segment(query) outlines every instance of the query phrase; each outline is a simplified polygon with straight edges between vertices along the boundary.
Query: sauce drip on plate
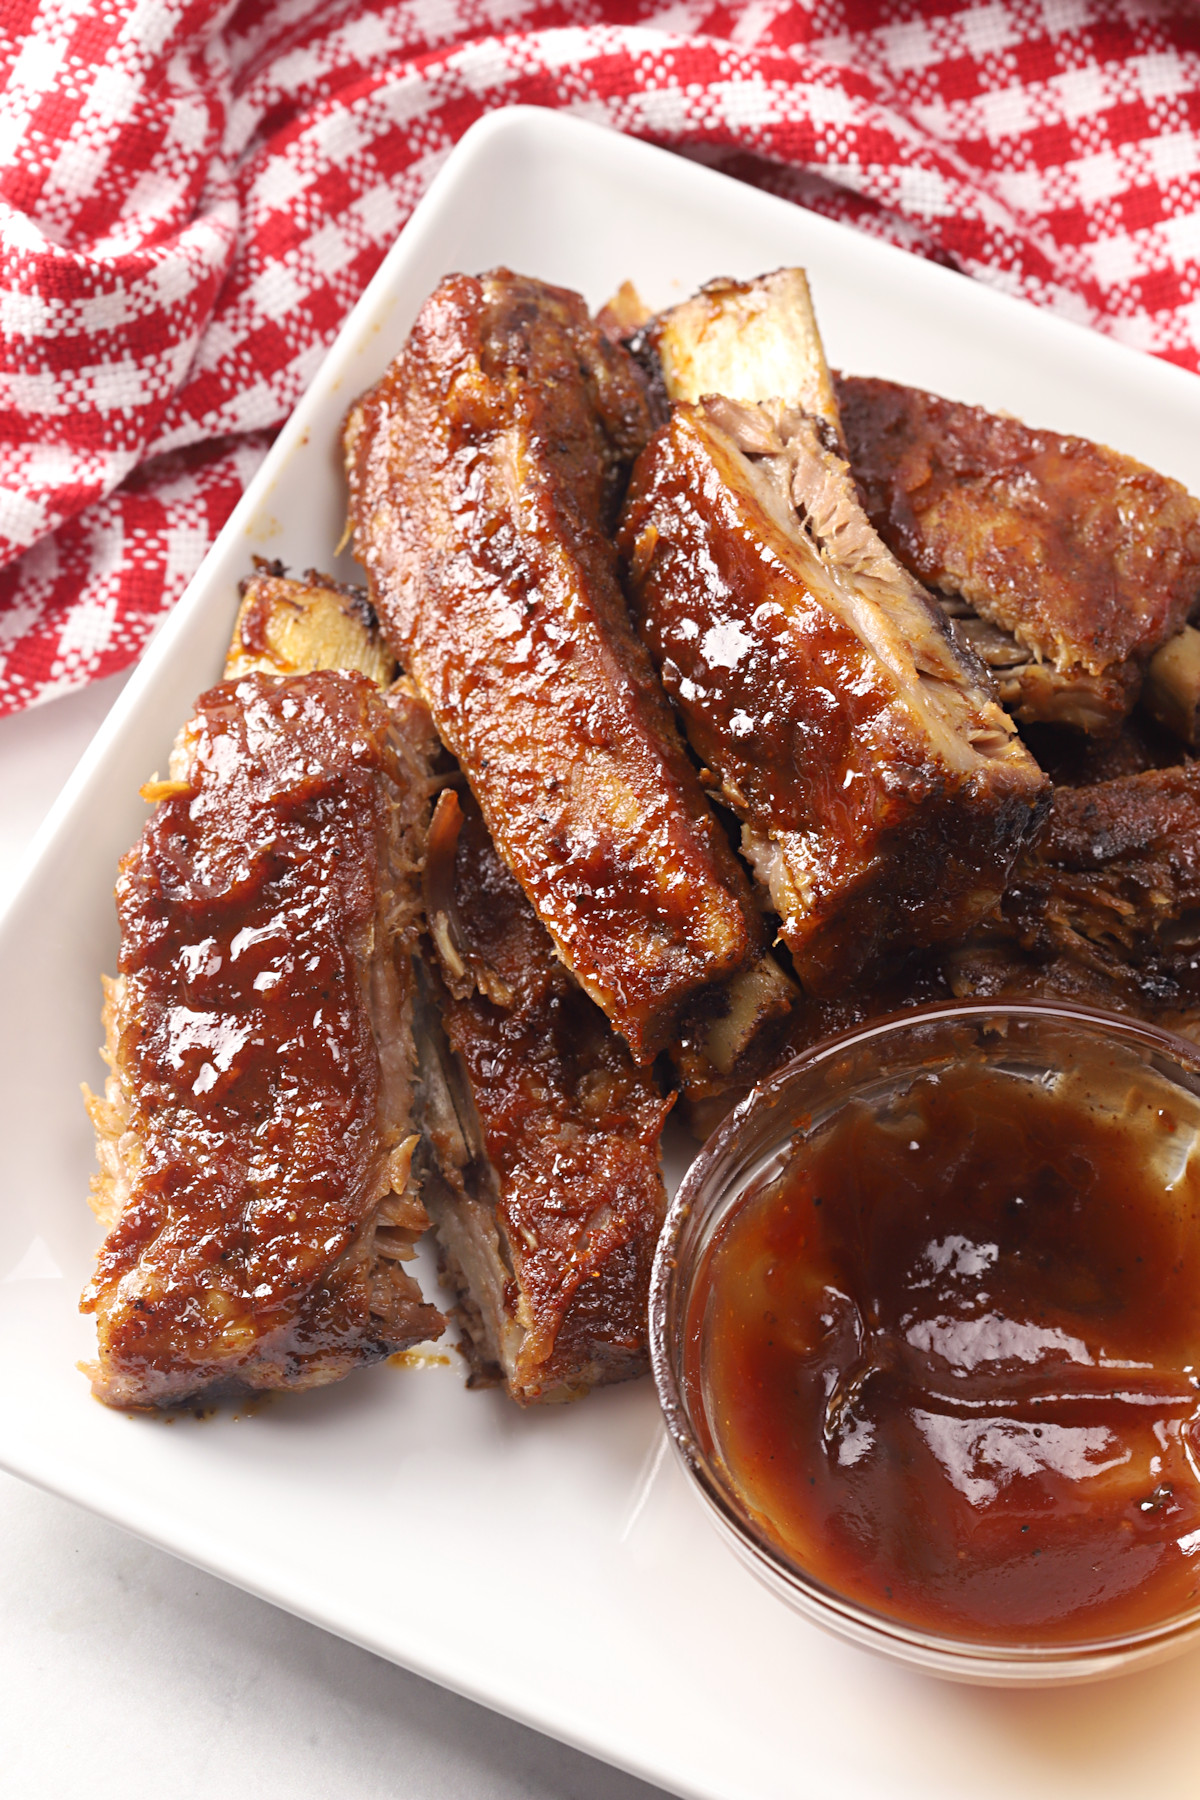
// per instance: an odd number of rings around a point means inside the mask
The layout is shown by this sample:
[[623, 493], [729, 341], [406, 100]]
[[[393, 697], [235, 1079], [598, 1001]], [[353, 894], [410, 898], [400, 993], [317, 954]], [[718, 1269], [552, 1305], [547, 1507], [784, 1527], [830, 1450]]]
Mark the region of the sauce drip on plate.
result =
[[918, 1628], [999, 1644], [1065, 1643], [1144, 1630], [1194, 1606], [1200, 1595], [1200, 1190], [1193, 1129], [1137, 1093], [1126, 1104], [1144, 1115], [1145, 1130], [1124, 1135], [1116, 1117], [1002, 1069], [924, 1075], [886, 1104], [851, 1103], [751, 1191], [717, 1236], [695, 1288], [688, 1324], [687, 1377], [735, 1490], [784, 1554], [835, 1593]]

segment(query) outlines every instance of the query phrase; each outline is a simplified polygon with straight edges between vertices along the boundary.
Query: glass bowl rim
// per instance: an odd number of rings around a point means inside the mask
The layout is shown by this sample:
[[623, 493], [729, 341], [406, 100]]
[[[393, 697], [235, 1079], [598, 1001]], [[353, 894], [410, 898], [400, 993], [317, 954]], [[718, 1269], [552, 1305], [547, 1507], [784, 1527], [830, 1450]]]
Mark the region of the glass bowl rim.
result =
[[1009, 1672], [1051, 1676], [1057, 1668], [1081, 1677], [1092, 1665], [1113, 1664], [1200, 1633], [1200, 1604], [1159, 1624], [1114, 1636], [1051, 1644], [1002, 1644], [926, 1630], [868, 1608], [824, 1585], [765, 1538], [718, 1473], [693, 1430], [668, 1339], [679, 1264], [674, 1252], [682, 1229], [706, 1187], [753, 1118], [795, 1082], [845, 1051], [926, 1023], [965, 1023], [991, 1018], [1071, 1023], [1160, 1053], [1200, 1078], [1200, 1045], [1154, 1024], [1072, 1001], [999, 1000], [933, 1002], [875, 1018], [822, 1039], [798, 1053], [752, 1089], [713, 1131], [689, 1166], [667, 1210], [653, 1263], [648, 1308], [650, 1363], [667, 1434], [679, 1459], [739, 1553], [801, 1610], [858, 1641], [903, 1656], [914, 1652], [931, 1668], [992, 1671], [1001, 1678]]

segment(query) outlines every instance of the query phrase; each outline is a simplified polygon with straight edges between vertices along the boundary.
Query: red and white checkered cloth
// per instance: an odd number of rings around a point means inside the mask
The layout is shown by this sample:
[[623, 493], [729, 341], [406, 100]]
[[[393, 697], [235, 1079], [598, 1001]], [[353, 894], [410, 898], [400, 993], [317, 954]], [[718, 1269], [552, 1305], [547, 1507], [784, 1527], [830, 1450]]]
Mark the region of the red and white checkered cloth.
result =
[[57, 694], [128, 664], [186, 583], [357, 297], [455, 139], [482, 113], [516, 102], [562, 108], [682, 151], [1190, 367], [1200, 368], [1200, 9], [1194, 0], [663, 0], [249, 0], [5, 0], [0, 31], [0, 714]]

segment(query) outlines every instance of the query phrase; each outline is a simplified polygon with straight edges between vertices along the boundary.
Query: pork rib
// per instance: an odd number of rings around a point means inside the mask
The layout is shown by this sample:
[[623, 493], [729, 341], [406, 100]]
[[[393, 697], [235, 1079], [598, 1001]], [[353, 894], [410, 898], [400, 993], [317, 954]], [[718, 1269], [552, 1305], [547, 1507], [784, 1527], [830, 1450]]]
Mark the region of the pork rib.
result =
[[422, 1121], [430, 1155], [422, 1189], [438, 1234], [446, 1274], [460, 1294], [459, 1316], [478, 1375], [501, 1374], [514, 1398], [525, 1405], [575, 1398], [594, 1386], [641, 1374], [646, 1367], [646, 1304], [652, 1258], [665, 1208], [658, 1142], [669, 1102], [557, 960], [546, 932], [493, 848], [477, 806], [447, 789], [439, 800], [431, 831], [426, 880], [427, 912], [434, 947], [420, 1036]]
[[280, 678], [255, 672], [204, 693], [173, 754], [170, 779], [147, 787], [157, 809], [119, 871], [120, 973], [107, 992], [109, 1078], [104, 1099], [88, 1096], [102, 1164], [93, 1202], [108, 1231], [81, 1306], [97, 1316], [96, 1394], [115, 1407], [151, 1408], [222, 1390], [313, 1387], [442, 1331], [443, 1321], [401, 1266], [428, 1221], [415, 1186], [410, 956], [420, 929], [419, 868], [430, 801], [423, 708], [399, 694], [390, 707], [364, 676], [323, 671]]
[[1013, 859], [1034, 821], [1047, 785], [1004, 713], [977, 683], [975, 667], [954, 642], [934, 605], [879, 541], [862, 512], [848, 467], [826, 445], [821, 423], [781, 402], [760, 405], [713, 400], [678, 407], [637, 464], [620, 536], [636, 617], [696, 753], [715, 774], [721, 795], [743, 822], [743, 849], [766, 889], [803, 983], [815, 992], [831, 992], [884, 953], [959, 935], [996, 905]]
[[1098, 1004], [1192, 1032], [1200, 1009], [1200, 762], [1149, 769], [1082, 787], [1056, 789], [1052, 809], [1035, 843], [1021, 857], [998, 915], [947, 959], [947, 973], [960, 997], [1011, 994], [1068, 997]]
[[579, 296], [501, 270], [480, 279], [450, 276], [428, 300], [399, 359], [350, 416], [345, 439], [356, 547], [384, 628], [474, 791], [495, 844], [546, 926], [562, 960], [644, 1061], [679, 1032], [681, 1018], [760, 957], [763, 934], [748, 883], [712, 817], [647, 657], [628, 620], [608, 536], [628, 466], [649, 432], [645, 400], [633, 362], [594, 326]]
[[1002, 696], [1022, 720], [1058, 720], [1095, 732], [1113, 730], [1137, 699], [1145, 667], [1157, 650], [1180, 631], [1200, 593], [1200, 504], [1179, 484], [1108, 448], [882, 380], [838, 375], [835, 382], [849, 456], [873, 524], [900, 561], [922, 581], [985, 623], [972, 634], [976, 649], [995, 671]]

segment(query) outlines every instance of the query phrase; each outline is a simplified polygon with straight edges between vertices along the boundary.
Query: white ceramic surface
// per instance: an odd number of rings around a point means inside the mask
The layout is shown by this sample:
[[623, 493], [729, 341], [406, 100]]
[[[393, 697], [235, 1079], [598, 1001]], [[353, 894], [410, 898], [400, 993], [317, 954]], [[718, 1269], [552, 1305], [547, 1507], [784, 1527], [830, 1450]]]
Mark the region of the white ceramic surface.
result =
[[344, 513], [335, 440], [344, 406], [385, 367], [424, 295], [446, 271], [502, 263], [581, 288], [597, 304], [627, 275], [658, 305], [718, 273], [745, 275], [789, 261], [807, 265], [832, 363], [920, 384], [1110, 441], [1200, 488], [1200, 381], [686, 162], [557, 115], [520, 110], [490, 117], [461, 142], [375, 280], [196, 580], [135, 672], [41, 833], [25, 880], [0, 925], [0, 1455], [6, 1465], [302, 1616], [683, 1794], [714, 1800], [962, 1800], [1124, 1800], [1130, 1792], [1195, 1792], [1194, 1723], [1200, 1656], [1096, 1690], [1012, 1695], [960, 1689], [908, 1674], [822, 1636], [763, 1593], [718, 1541], [668, 1457], [650, 1383], [599, 1394], [573, 1409], [521, 1415], [498, 1393], [467, 1394], [457, 1367], [404, 1371], [385, 1366], [315, 1395], [279, 1398], [252, 1417], [166, 1423], [111, 1414], [93, 1402], [73, 1363], [90, 1353], [90, 1328], [74, 1308], [98, 1236], [84, 1201], [93, 1154], [77, 1084], [99, 1081], [98, 974], [114, 962], [112, 871], [145, 817], [136, 787], [159, 767], [197, 691], [218, 674], [241, 576], [255, 552], [330, 568]]

